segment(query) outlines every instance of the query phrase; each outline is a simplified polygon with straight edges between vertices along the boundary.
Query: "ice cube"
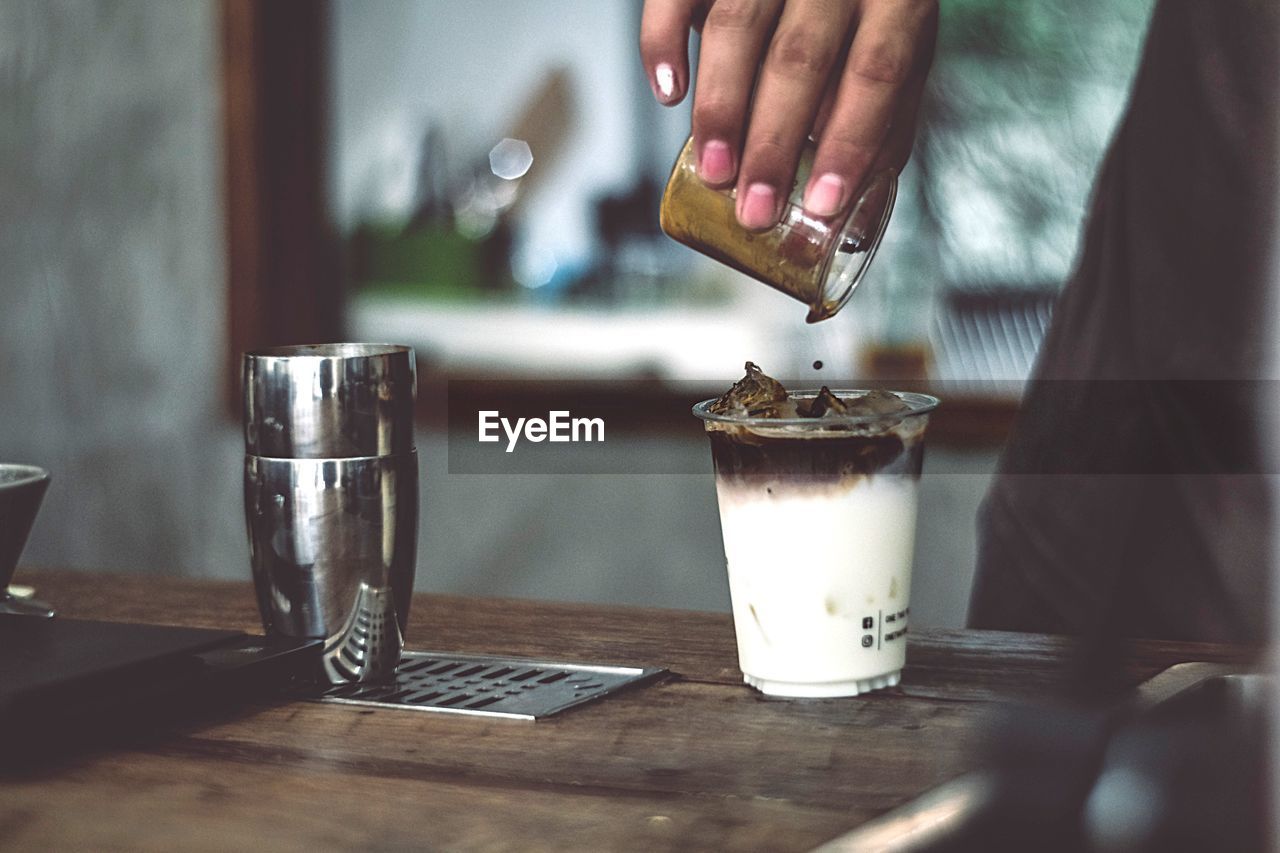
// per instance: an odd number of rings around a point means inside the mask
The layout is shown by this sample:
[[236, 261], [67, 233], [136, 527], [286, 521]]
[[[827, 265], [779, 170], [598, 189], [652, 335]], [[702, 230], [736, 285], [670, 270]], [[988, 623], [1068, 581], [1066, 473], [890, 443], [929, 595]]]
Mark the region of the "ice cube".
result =
[[803, 417], [817, 418], [829, 415], [834, 416], [844, 415], [848, 413], [848, 405], [834, 394], [825, 384], [816, 397], [810, 400], [799, 402], [797, 406], [798, 414]]
[[779, 382], [763, 373], [757, 365], [748, 361], [745, 366], [746, 375], [732, 386], [729, 391], [713, 402], [708, 409], [713, 413], [757, 417], [786, 417], [792, 409], [786, 390]]
[[847, 414], [856, 416], [865, 415], [886, 415], [906, 413], [911, 412], [911, 407], [895, 394], [877, 389], [867, 392], [859, 397], [844, 401], [847, 410]]

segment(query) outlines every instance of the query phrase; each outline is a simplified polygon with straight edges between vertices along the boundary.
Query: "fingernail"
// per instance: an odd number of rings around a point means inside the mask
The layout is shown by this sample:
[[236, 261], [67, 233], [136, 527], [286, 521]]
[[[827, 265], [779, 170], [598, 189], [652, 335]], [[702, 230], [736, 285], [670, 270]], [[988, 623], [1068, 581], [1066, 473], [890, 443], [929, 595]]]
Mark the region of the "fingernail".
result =
[[654, 77], [659, 94], [663, 101], [669, 101], [673, 96], [675, 89], [675, 75], [673, 67], [665, 62], [655, 66]]
[[818, 216], [834, 216], [842, 207], [845, 188], [845, 183], [843, 179], [836, 175], [828, 173], [823, 175], [809, 184], [804, 199], [804, 209]]
[[768, 228], [774, 225], [777, 219], [776, 202], [776, 193], [772, 187], [763, 183], [753, 183], [748, 188], [740, 203], [738, 213], [741, 224], [746, 228], [755, 230]]
[[727, 143], [719, 140], [711, 140], [703, 145], [698, 166], [699, 175], [706, 182], [713, 185], [723, 184], [731, 180], [734, 175], [733, 159], [731, 150]]

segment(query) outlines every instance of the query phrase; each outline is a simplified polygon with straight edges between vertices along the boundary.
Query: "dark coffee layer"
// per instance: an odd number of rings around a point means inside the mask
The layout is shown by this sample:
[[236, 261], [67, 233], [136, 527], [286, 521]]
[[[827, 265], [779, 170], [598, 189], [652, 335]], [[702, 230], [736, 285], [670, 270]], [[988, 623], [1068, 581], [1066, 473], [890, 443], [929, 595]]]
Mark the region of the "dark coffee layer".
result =
[[708, 431], [717, 477], [730, 480], [782, 479], [814, 483], [835, 483], [876, 474], [906, 475], [918, 479], [922, 469], [924, 444], [918, 440], [905, 440], [895, 431], [869, 435], [814, 437], [768, 437], [745, 429], [717, 430]]

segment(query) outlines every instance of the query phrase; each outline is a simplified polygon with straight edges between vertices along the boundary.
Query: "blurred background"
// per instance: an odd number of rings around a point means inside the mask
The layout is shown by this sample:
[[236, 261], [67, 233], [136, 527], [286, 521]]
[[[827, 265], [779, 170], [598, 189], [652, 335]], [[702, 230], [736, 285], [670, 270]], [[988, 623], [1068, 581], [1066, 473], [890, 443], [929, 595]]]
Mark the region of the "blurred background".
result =
[[[531, 381], [588, 398], [643, 382], [645, 397], [687, 404], [725, 389], [749, 359], [792, 381], [877, 378], [938, 388], [948, 402], [932, 426], [922, 494], [913, 612], [918, 626], [962, 625], [975, 552], [974, 519], [1058, 290], [1069, 275], [1094, 173], [1125, 102], [1151, 5], [1149, 0], [1024, 3], [1013, 0], [947, 0], [918, 140], [881, 253], [849, 306], [830, 322], [806, 327], [801, 306], [664, 238], [656, 228], [661, 187], [689, 128], [689, 105], [663, 110], [653, 100], [637, 55], [640, 0], [327, 0], [0, 0], [0, 460], [44, 465], [54, 479], [22, 563], [26, 566], [247, 578], [237, 380], [238, 354], [254, 346], [331, 339], [390, 340], [415, 346], [420, 359], [424, 483], [418, 590], [728, 610], [710, 459], [693, 418], [642, 418], [608, 436], [612, 474], [476, 475], [449, 471], [443, 388], [474, 379], [516, 395]], [[683, 474], [650, 474], [658, 457]]]

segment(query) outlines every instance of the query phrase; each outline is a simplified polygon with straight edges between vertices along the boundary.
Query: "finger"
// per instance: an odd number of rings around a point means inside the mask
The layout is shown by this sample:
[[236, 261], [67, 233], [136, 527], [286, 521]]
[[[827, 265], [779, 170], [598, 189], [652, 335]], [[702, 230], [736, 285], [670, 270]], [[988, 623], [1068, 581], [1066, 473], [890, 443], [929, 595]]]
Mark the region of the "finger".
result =
[[695, 97], [692, 114], [692, 130], [700, 178], [710, 186], [723, 187], [731, 184], [737, 172], [737, 162], [756, 74], [767, 39], [777, 20], [782, 0], [716, 0], [709, 10], [702, 30]]
[[918, 103], [923, 87], [924, 75], [920, 74], [920, 86], [913, 86], [914, 92], [901, 99], [891, 128], [875, 160], [867, 172], [867, 178], [859, 185], [857, 199], [865, 198], [867, 202], [856, 206], [846, 229], [846, 235], [860, 235], [858, 239], [864, 239], [874, 233], [877, 220], [883, 215], [883, 205], [876, 202], [877, 197], [882, 199], [887, 191], [883, 183], [878, 181], [876, 177], [888, 172], [900, 174], [910, 155], [915, 140]]
[[923, 72], [913, 78], [899, 100], [889, 131], [867, 174], [873, 174], [888, 168], [899, 174], [908, 161], [913, 148], [917, 130], [919, 109], [927, 77]]
[[819, 142], [812, 173], [803, 200], [807, 211], [818, 216], [832, 216], [844, 208], [865, 179], [888, 135], [905, 90], [915, 75], [920, 56], [930, 56], [937, 7], [930, 2], [869, 2], [864, 8], [838, 87], [837, 95]]
[[908, 161], [914, 146], [919, 120], [919, 111], [923, 99], [934, 54], [938, 21], [936, 11], [926, 22], [912, 74], [899, 99], [889, 132], [868, 174], [872, 174], [887, 169], [900, 173]]
[[[838, 74], [832, 74], [828, 77], [809, 138], [816, 140], [821, 138], [821, 134], [829, 119], [835, 102], [839, 78]], [[836, 60], [834, 68], [843, 68], [847, 58], [847, 46]]]
[[647, 0], [643, 9], [640, 33], [640, 52], [650, 84], [658, 101], [665, 105], [674, 105], [680, 102], [688, 90], [689, 75], [688, 48], [689, 31], [695, 20], [695, 9], [701, 0]]
[[738, 182], [738, 218], [743, 226], [756, 231], [774, 226], [794, 183], [796, 165], [819, 108], [819, 103], [845, 42], [853, 17], [853, 5], [845, 0], [812, 0], [786, 5], [772, 38], [756, 89]]

